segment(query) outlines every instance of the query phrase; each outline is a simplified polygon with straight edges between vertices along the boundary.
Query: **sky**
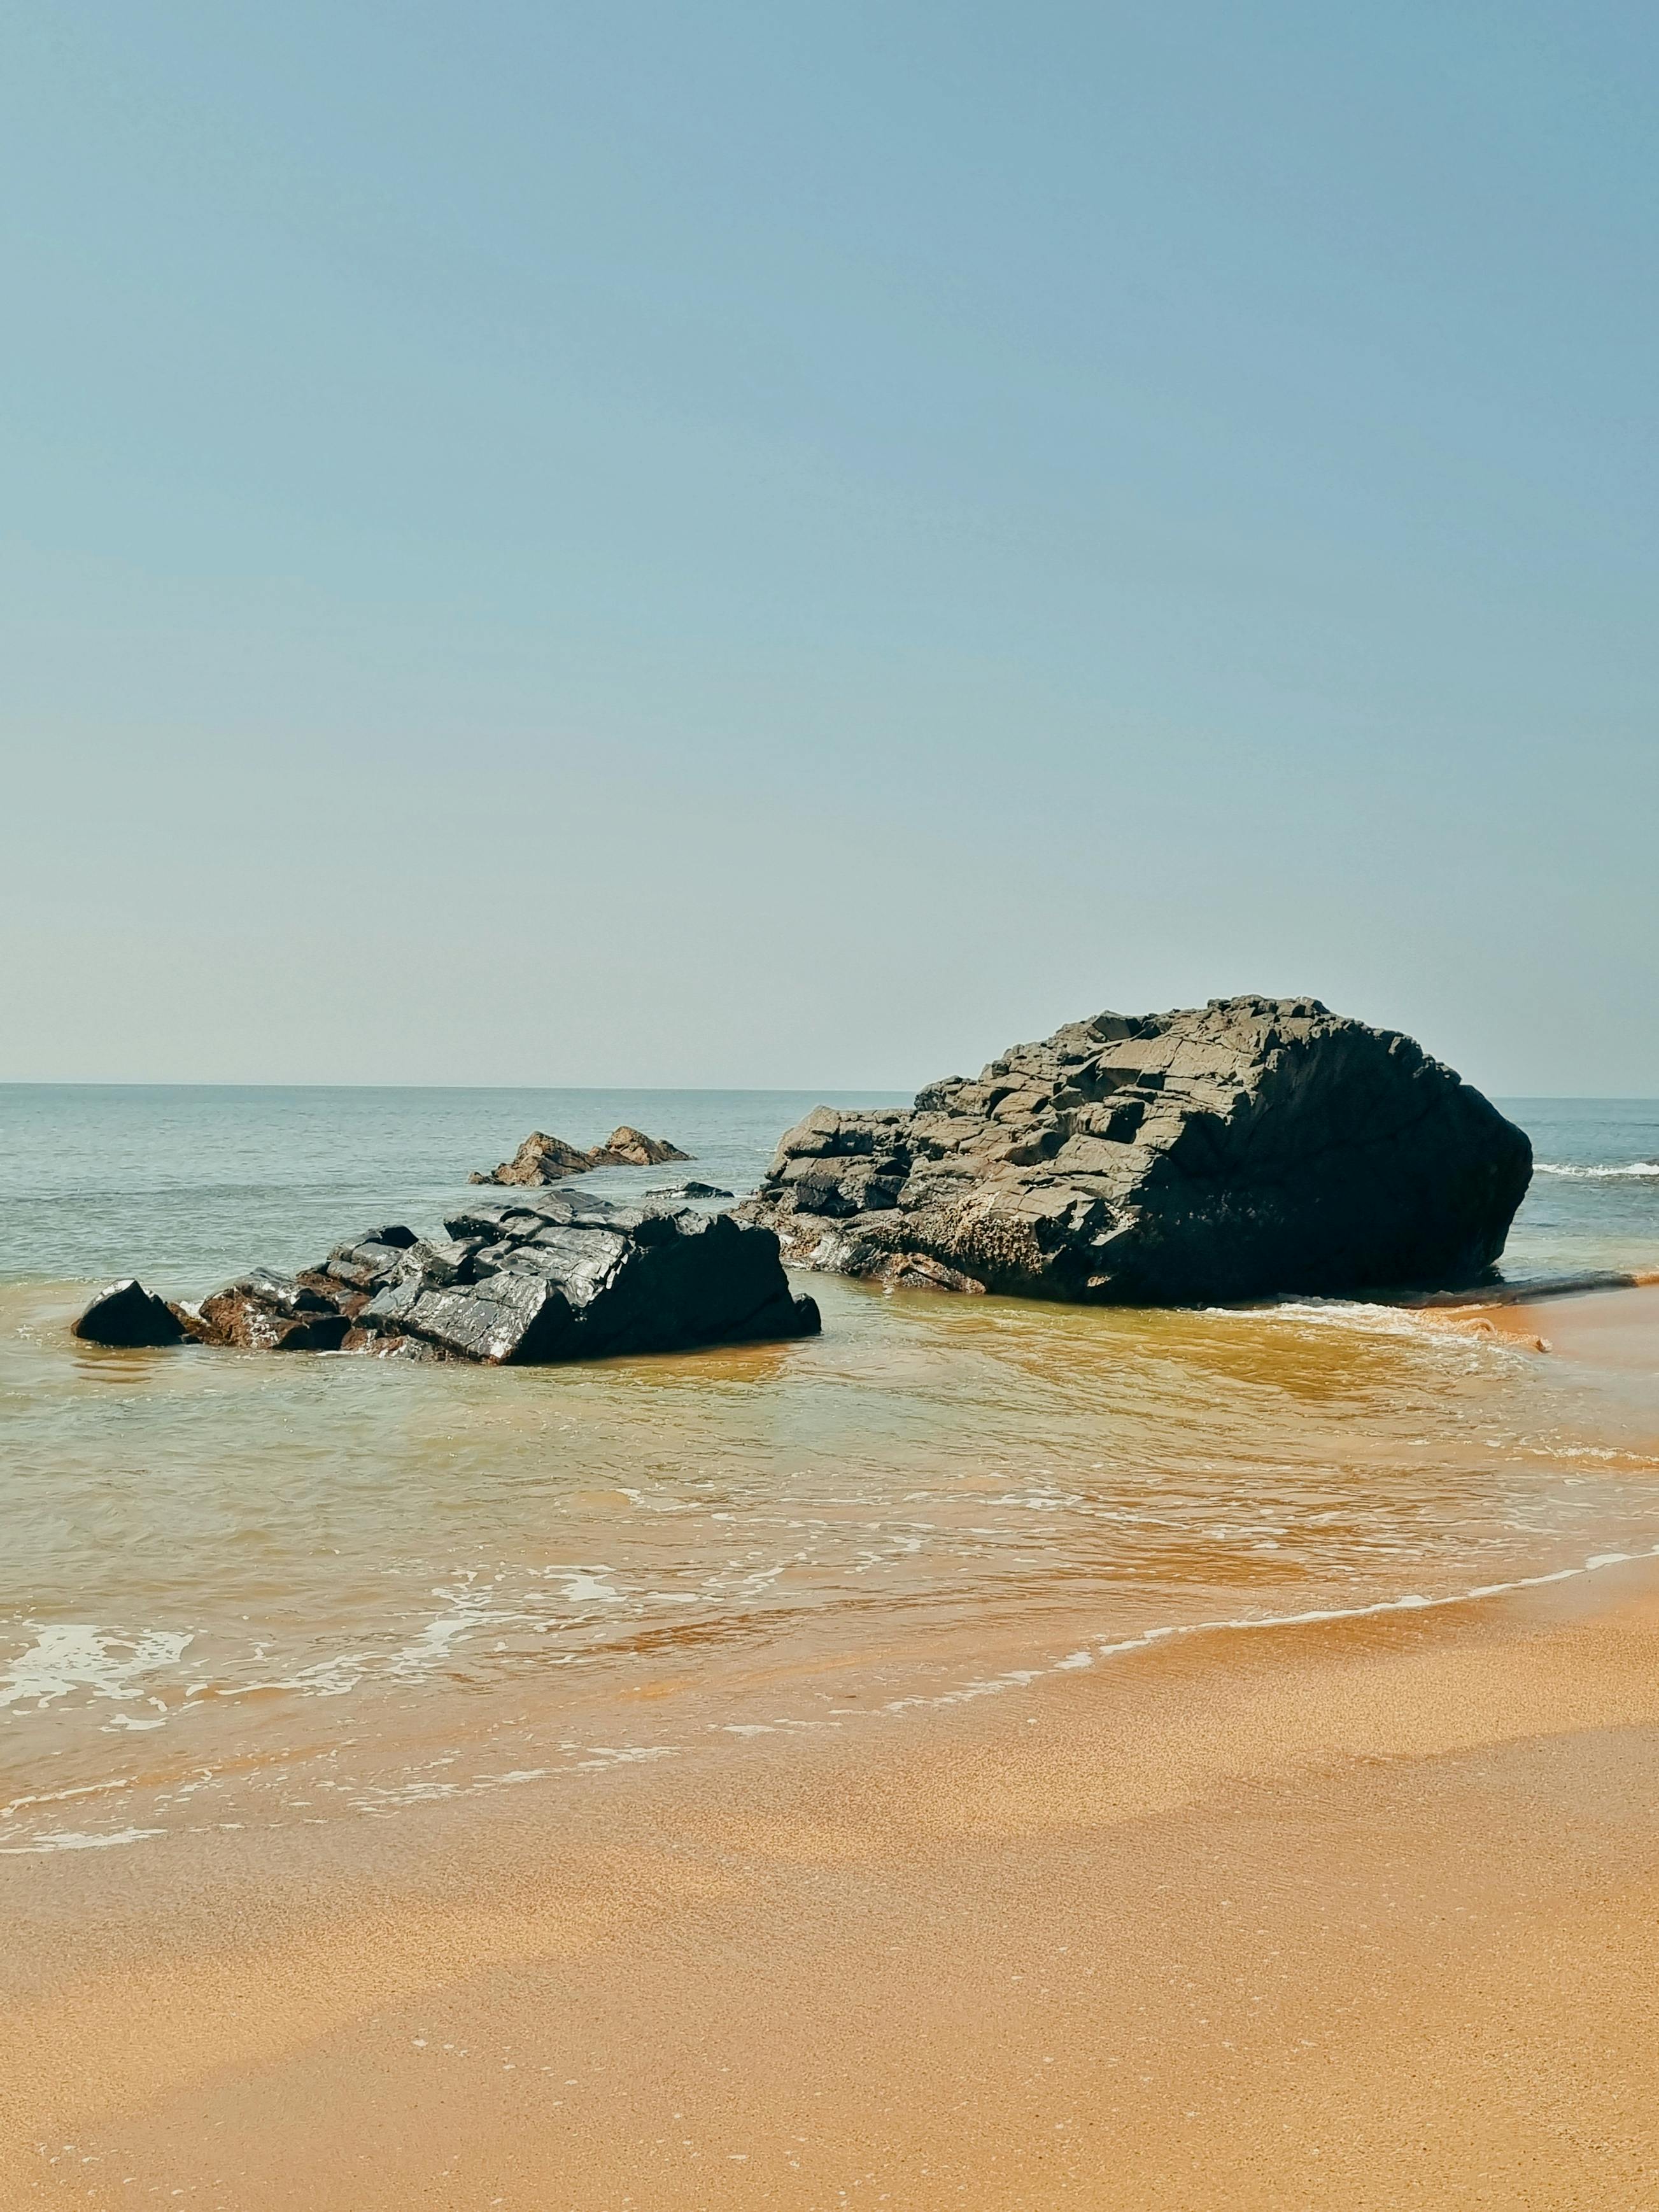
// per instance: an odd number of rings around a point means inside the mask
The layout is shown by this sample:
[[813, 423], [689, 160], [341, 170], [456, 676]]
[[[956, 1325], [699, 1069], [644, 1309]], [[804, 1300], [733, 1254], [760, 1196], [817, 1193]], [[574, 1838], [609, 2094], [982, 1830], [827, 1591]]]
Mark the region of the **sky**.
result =
[[978, 3], [334, 0], [39, 0], [0, 31], [0, 1079], [910, 1087], [1103, 1007], [1139, 1012], [1246, 990], [1297, 994], [1400, 1028], [1498, 1094], [1659, 1094], [1659, 12], [1586, 0]]

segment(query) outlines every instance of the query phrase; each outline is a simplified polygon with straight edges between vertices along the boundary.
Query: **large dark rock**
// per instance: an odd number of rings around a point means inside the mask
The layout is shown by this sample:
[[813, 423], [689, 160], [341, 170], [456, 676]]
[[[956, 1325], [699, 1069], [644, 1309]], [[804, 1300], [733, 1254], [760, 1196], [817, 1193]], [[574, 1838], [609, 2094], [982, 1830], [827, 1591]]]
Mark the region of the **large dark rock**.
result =
[[629, 1125], [621, 1125], [600, 1145], [584, 1152], [547, 1133], [534, 1132], [524, 1140], [512, 1159], [489, 1171], [475, 1171], [467, 1178], [471, 1183], [514, 1187], [540, 1187], [603, 1167], [623, 1165], [654, 1165], [690, 1159], [691, 1156], [665, 1140], [654, 1139]]
[[626, 1207], [572, 1193], [476, 1200], [445, 1224], [455, 1243], [481, 1239], [470, 1261], [470, 1281], [416, 1291], [402, 1278], [360, 1311], [360, 1327], [413, 1338], [463, 1356], [505, 1362], [562, 1360], [814, 1334], [819, 1326], [816, 1304], [790, 1292], [773, 1232], [726, 1214], [708, 1215], [688, 1208]]
[[[775, 1236], [767, 1228], [685, 1208], [624, 1207], [559, 1192], [481, 1199], [449, 1219], [446, 1238], [423, 1241], [402, 1225], [382, 1226], [336, 1249], [321, 1265], [292, 1276], [256, 1267], [191, 1308], [170, 1309], [149, 1300], [173, 1327], [170, 1337], [100, 1336], [98, 1341], [179, 1341], [186, 1334], [203, 1343], [261, 1350], [361, 1350], [507, 1364], [561, 1361], [813, 1334], [820, 1325], [814, 1301], [791, 1294]], [[91, 1307], [76, 1328], [137, 1327], [133, 1308], [112, 1304], [137, 1286], [123, 1285]]]
[[187, 1332], [182, 1319], [163, 1300], [145, 1291], [141, 1283], [131, 1279], [115, 1283], [94, 1297], [72, 1325], [72, 1334], [84, 1341], [111, 1347], [134, 1348], [165, 1346], [182, 1342]]
[[776, 1228], [788, 1257], [805, 1265], [894, 1281], [1091, 1303], [1174, 1304], [1474, 1281], [1496, 1261], [1531, 1174], [1529, 1140], [1480, 1094], [1403, 1036], [1331, 1014], [1318, 1000], [1240, 998], [1159, 1016], [1099, 1015], [993, 1060], [976, 1081], [949, 1078], [919, 1092], [913, 1110], [856, 1114], [820, 1108], [784, 1137], [762, 1188], [740, 1212]]

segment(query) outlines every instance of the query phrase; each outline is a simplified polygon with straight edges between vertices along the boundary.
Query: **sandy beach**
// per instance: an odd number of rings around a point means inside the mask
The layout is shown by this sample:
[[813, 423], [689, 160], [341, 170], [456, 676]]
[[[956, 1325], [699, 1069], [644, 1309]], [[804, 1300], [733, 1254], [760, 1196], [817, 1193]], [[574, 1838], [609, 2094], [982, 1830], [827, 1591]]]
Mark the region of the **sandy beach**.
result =
[[392, 2212], [392, 2208], [945, 2207], [1645, 2206], [1659, 2190], [1652, 1992], [1659, 1961], [1659, 1573], [1625, 1565], [1490, 1601], [1348, 1621], [1193, 1638], [848, 1743], [738, 1744], [694, 1782], [649, 1766], [615, 1770], [558, 1807], [410, 1814], [343, 1855], [326, 1829], [290, 1831], [251, 1870], [234, 1837], [191, 1838], [138, 1885], [118, 1852], [22, 1863], [0, 2024], [7, 2203], [168, 2202], [296, 2212]]

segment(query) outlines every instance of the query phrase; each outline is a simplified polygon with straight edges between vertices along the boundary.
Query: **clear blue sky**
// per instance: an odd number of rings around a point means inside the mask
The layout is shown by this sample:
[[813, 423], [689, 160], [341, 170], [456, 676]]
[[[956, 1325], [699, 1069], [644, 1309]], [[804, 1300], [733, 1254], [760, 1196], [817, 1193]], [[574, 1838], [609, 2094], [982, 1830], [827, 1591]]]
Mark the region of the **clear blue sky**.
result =
[[1659, 1092], [1659, 12], [1589, 1], [1364, 4], [725, 4], [40, 0], [0, 31], [4, 319], [0, 406], [0, 1077], [908, 1086], [1103, 1005], [1139, 1011], [1245, 988], [1297, 991], [1401, 1026], [1497, 1091]]

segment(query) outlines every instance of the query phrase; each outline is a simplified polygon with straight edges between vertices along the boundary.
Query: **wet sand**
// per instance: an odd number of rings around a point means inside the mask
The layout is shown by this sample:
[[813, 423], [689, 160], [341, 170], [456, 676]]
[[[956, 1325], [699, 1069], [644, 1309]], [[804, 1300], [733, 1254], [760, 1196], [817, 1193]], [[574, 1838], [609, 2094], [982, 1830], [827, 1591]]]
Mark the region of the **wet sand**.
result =
[[741, 1742], [693, 1775], [646, 1765], [596, 1776], [586, 1791], [274, 1838], [254, 1876], [234, 1837], [173, 1838], [163, 1856], [104, 1853], [21, 1863], [0, 2011], [5, 2203], [161, 2202], [297, 2212], [445, 2208], [915, 2207], [1645, 2206], [1658, 2198], [1659, 1578], [1625, 1567], [1499, 1601], [1341, 1623], [1197, 1638], [909, 1723], [876, 1722], [859, 1741]]
[[1526, 1351], [1559, 1353], [1595, 1368], [1652, 1378], [1659, 1370], [1659, 1279], [1647, 1273], [1607, 1279], [1587, 1277], [1582, 1284], [1549, 1296], [1538, 1293], [1429, 1303], [1417, 1309], [1423, 1319], [1443, 1328], [1504, 1342]]

